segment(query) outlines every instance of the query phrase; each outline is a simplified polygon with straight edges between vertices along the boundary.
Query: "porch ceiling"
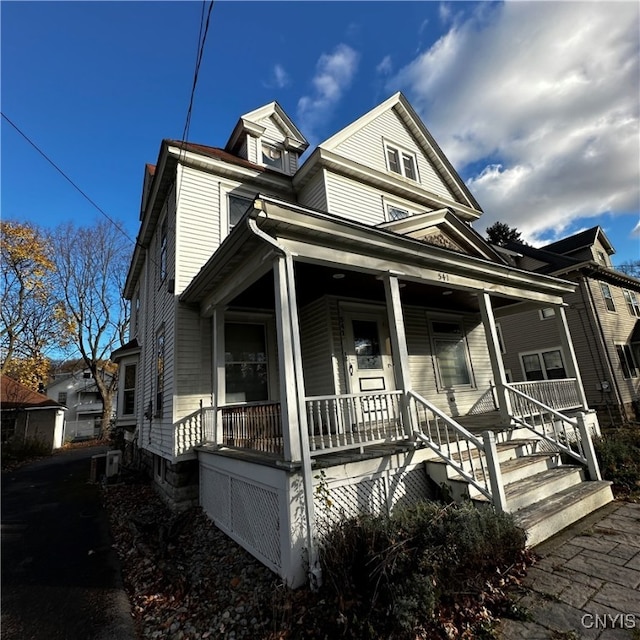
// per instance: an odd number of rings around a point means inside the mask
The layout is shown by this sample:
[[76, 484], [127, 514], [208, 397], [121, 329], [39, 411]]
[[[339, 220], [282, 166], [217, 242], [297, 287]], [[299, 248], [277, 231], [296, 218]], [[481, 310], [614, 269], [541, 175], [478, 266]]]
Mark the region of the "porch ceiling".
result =
[[[346, 299], [355, 299], [384, 304], [385, 298], [383, 282], [371, 274], [343, 269], [336, 269], [308, 263], [295, 261], [296, 292], [299, 306], [304, 306], [323, 296], [328, 295]], [[400, 296], [403, 304], [454, 312], [479, 313], [478, 297], [471, 292], [446, 288], [424, 283], [401, 282]], [[229, 305], [236, 307], [270, 309], [274, 308], [274, 294], [273, 275], [268, 273], [233, 299]], [[506, 306], [515, 302], [504, 298], [494, 298], [493, 303], [496, 308]], [[337, 279], [333, 277], [340, 274], [345, 277]]]

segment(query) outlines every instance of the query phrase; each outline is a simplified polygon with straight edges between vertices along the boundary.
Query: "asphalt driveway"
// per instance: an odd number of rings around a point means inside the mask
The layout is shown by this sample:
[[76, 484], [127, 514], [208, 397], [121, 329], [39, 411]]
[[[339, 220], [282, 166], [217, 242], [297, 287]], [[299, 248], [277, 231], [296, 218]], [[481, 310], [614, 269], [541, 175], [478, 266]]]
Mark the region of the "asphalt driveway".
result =
[[2, 475], [2, 562], [1, 623], [3, 640], [131, 640], [135, 637], [129, 603], [121, 583], [119, 559], [111, 546], [107, 517], [101, 505], [99, 487], [89, 483], [91, 457], [106, 450], [105, 446], [60, 451], [51, 457]]

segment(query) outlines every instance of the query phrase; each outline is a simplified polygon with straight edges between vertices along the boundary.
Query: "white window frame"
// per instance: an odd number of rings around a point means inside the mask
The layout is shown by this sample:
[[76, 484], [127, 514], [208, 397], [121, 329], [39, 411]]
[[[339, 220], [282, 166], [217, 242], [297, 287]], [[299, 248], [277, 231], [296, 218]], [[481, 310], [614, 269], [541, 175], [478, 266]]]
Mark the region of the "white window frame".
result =
[[166, 212], [159, 226], [158, 245], [158, 263], [160, 282], [164, 282], [168, 274], [168, 215]]
[[[457, 316], [427, 314], [431, 350], [435, 373], [438, 391], [443, 392], [451, 390], [458, 390], [471, 389], [475, 388], [475, 384], [474, 375], [464, 323], [464, 318]], [[440, 364], [437, 352], [437, 342], [455, 342], [462, 345], [469, 382], [465, 383], [455, 384], [448, 386], [444, 384], [440, 368]], [[449, 334], [437, 332], [434, 327], [434, 323], [442, 323], [458, 325], [460, 332], [460, 336], [457, 340]]]
[[[403, 148], [395, 143], [384, 141], [385, 165], [388, 171], [405, 178], [414, 182], [419, 182], [419, 178], [417, 157], [415, 153]], [[388, 156], [390, 151], [397, 153], [398, 165], [398, 171], [393, 170]], [[404, 162], [405, 159], [410, 159], [413, 167], [414, 177], [408, 176]]]
[[154, 417], [162, 417], [163, 415], [166, 386], [166, 337], [165, 328], [163, 324], [156, 332], [155, 349], [155, 364], [154, 368], [155, 378], [155, 385], [154, 409], [153, 413]]
[[637, 296], [635, 292], [627, 289], [623, 289], [623, 295], [630, 315], [637, 317], [640, 317], [640, 304]]
[[232, 183], [222, 183], [221, 181], [220, 186], [221, 216], [220, 214], [220, 240], [222, 241], [228, 235], [235, 225], [231, 225], [230, 206], [230, 202], [229, 198], [232, 197], [248, 200], [248, 206], [255, 198], [258, 194], [246, 191], [239, 186]]
[[616, 309], [615, 303], [613, 297], [613, 293], [609, 284], [604, 282], [600, 282], [600, 287], [604, 302], [605, 303], [605, 307], [608, 312], [615, 313]]
[[567, 373], [567, 361], [562, 349], [560, 346], [553, 346], [541, 349], [519, 352], [518, 357], [524, 381], [528, 381], [524, 361], [525, 356], [537, 355], [542, 368], [541, 369], [543, 376], [542, 380], [554, 380], [558, 378], [549, 378], [544, 359], [544, 354], [559, 351], [566, 379]]
[[[136, 362], [131, 362], [122, 364], [122, 397], [121, 401], [122, 403], [121, 416], [131, 416], [136, 414], [137, 378], [138, 366]], [[132, 367], [134, 368], [133, 382], [133, 386], [129, 387], [126, 386], [127, 382], [127, 370]], [[133, 405], [131, 413], [126, 411], [127, 401], [126, 403], [127, 394], [131, 392], [133, 393]]]
[[[288, 164], [288, 155], [287, 151], [282, 144], [267, 138], [260, 138], [258, 147], [259, 163], [263, 166], [270, 168], [283, 173], [287, 173], [286, 168]], [[267, 154], [264, 153], [265, 148], [280, 153], [280, 160], [279, 165], [272, 162], [266, 162], [264, 159]]]

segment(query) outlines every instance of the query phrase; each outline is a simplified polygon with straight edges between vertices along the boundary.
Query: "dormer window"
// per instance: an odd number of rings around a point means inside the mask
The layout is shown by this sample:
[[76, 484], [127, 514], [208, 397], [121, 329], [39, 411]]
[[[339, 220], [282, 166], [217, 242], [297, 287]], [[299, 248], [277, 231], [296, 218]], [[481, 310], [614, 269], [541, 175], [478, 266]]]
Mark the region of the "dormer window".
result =
[[387, 162], [389, 170], [406, 178], [417, 181], [417, 167], [416, 158], [414, 154], [400, 149], [391, 145], [385, 145]]
[[281, 171], [284, 170], [284, 150], [268, 143], [262, 142], [262, 163], [267, 166], [277, 169]]

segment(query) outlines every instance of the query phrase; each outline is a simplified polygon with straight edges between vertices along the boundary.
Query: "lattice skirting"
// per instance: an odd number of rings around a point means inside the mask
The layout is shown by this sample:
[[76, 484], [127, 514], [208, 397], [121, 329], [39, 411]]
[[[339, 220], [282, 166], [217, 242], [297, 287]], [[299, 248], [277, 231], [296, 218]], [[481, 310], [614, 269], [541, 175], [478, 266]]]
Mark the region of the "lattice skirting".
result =
[[347, 518], [362, 514], [369, 514], [373, 515], [388, 514], [397, 506], [408, 505], [429, 497], [429, 488], [425, 469], [423, 463], [412, 467], [393, 469], [377, 474], [327, 482], [317, 478], [314, 494], [314, 504], [318, 537], [322, 539], [334, 525]]
[[280, 513], [278, 492], [273, 488], [264, 486], [228, 473], [201, 466], [200, 471], [200, 502], [207, 515], [224, 531], [266, 564], [276, 570], [280, 568], [282, 563], [280, 540]]

